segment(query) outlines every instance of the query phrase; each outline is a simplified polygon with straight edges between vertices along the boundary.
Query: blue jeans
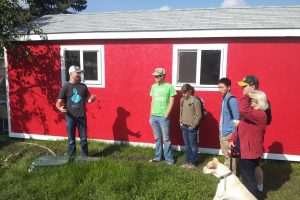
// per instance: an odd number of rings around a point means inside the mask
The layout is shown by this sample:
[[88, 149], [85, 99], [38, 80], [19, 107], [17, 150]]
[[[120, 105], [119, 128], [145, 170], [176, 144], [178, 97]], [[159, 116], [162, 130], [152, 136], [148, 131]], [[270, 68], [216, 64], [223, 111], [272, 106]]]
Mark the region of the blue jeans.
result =
[[82, 152], [82, 156], [88, 156], [88, 148], [86, 132], [87, 128], [86, 118], [84, 117], [75, 117], [67, 115], [65, 115], [67, 129], [68, 135], [68, 154], [69, 156], [73, 156], [76, 155], [76, 139], [75, 141], [76, 135], [76, 126], [78, 129]]
[[181, 128], [184, 141], [185, 145], [186, 162], [195, 165], [197, 165], [198, 150], [197, 139], [198, 129], [191, 129], [187, 126], [185, 125], [181, 125]]
[[170, 129], [169, 124], [170, 126], [170, 121], [169, 119], [162, 116], [153, 116], [153, 114], [150, 118], [150, 123], [154, 134], [156, 146], [155, 156], [154, 160], [160, 161], [162, 158], [162, 139], [164, 143], [163, 149], [164, 151], [164, 157], [167, 162], [173, 165], [174, 161], [174, 160], [172, 152], [172, 148], [170, 136]]

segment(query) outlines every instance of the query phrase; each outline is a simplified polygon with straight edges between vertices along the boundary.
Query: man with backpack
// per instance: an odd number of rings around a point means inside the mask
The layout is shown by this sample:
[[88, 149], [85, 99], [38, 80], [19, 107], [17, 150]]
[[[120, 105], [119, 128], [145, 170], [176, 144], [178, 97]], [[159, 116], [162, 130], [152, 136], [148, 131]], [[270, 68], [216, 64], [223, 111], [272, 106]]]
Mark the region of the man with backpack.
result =
[[[225, 166], [230, 167], [230, 157], [229, 157], [228, 153], [230, 149], [228, 140], [229, 140], [232, 134], [232, 133], [236, 131], [236, 126], [235, 128], [234, 120], [239, 120], [238, 100], [230, 93], [231, 85], [231, 80], [228, 78], [221, 78], [218, 83], [218, 87], [220, 92], [222, 96], [222, 100], [220, 116], [219, 129], [220, 134], [219, 137], [220, 145], [222, 152], [225, 157], [224, 164]], [[236, 159], [232, 158], [231, 168], [233, 173], [236, 174]]]
[[204, 114], [202, 114], [204, 110], [203, 105], [199, 97], [194, 96], [194, 88], [189, 84], [184, 84], [181, 89], [183, 96], [180, 101], [180, 126], [182, 133], [185, 145], [186, 163], [180, 166], [189, 169], [195, 168], [197, 164], [198, 150], [197, 139], [199, 131], [200, 125], [200, 121]]

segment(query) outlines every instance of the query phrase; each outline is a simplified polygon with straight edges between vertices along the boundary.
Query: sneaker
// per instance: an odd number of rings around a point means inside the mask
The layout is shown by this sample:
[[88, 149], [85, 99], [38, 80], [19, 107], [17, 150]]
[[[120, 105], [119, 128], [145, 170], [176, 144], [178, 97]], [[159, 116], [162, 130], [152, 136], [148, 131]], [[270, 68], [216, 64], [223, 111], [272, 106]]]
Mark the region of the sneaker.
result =
[[189, 165], [186, 163], [181, 165], [180, 164], [180, 168], [185, 168]]
[[155, 159], [154, 159], [150, 159], [149, 162], [152, 163], [156, 163], [160, 161]]
[[264, 195], [263, 191], [258, 191], [257, 194], [257, 199], [260, 200], [264, 200], [265, 198], [264, 199]]
[[188, 163], [186, 168], [189, 169], [193, 169], [197, 167], [193, 164], [189, 163], [189, 165]]
[[174, 163], [175, 162], [167, 161], [165, 162], [169, 165], [173, 165]]

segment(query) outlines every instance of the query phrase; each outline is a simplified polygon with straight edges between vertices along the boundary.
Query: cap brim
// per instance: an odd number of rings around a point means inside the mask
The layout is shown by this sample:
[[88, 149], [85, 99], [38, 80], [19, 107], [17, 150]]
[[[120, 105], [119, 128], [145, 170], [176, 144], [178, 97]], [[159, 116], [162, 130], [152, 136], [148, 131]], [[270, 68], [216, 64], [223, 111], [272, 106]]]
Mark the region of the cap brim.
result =
[[243, 87], [249, 85], [249, 84], [243, 81], [238, 82], [236, 83], [241, 87]]
[[74, 72], [80, 73], [84, 73], [84, 70], [77, 70]]
[[154, 76], [158, 76], [162, 74], [160, 74], [155, 72], [151, 74]]

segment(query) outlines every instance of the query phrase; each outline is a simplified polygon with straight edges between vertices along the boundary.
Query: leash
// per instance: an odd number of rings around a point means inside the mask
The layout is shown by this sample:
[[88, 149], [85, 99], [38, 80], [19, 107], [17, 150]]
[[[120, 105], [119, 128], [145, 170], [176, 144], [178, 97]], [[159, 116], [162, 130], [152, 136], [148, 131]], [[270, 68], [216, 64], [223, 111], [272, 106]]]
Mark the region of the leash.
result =
[[226, 178], [230, 176], [231, 174], [232, 176], [232, 172], [230, 170], [230, 172], [226, 174], [219, 177], [221, 181], [223, 178], [224, 180], [224, 191], [226, 191], [227, 181], [226, 183]]
[[226, 178], [232, 174], [232, 153], [231, 151], [230, 158], [230, 169], [229, 167], [230, 171], [230, 172], [224, 175], [220, 176], [221, 181], [223, 178], [224, 180], [224, 191], [226, 191], [226, 184], [227, 186], [226, 182]]
[[231, 172], [232, 170], [232, 152], [230, 155], [230, 168], [229, 168]]

